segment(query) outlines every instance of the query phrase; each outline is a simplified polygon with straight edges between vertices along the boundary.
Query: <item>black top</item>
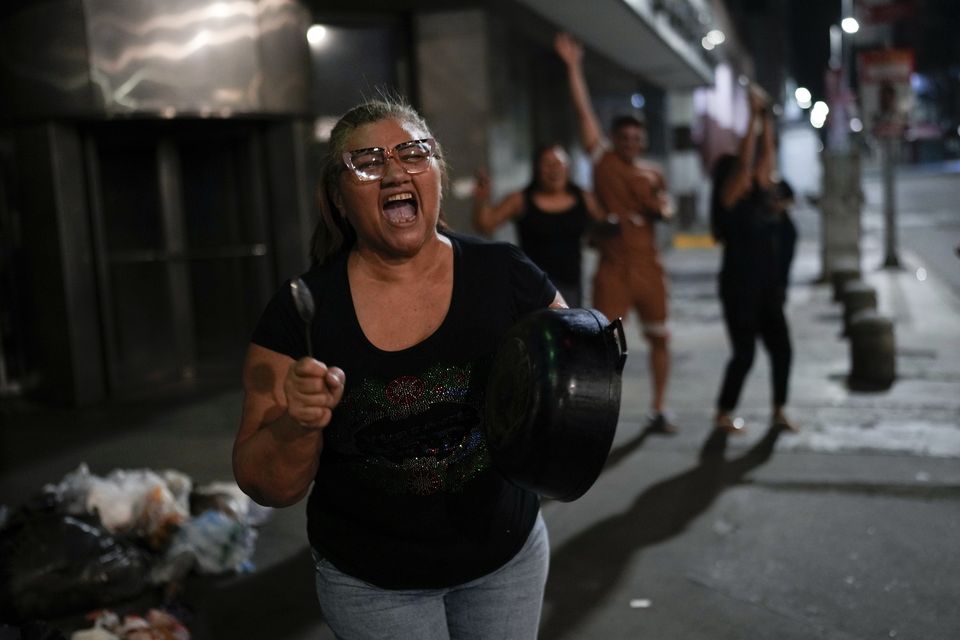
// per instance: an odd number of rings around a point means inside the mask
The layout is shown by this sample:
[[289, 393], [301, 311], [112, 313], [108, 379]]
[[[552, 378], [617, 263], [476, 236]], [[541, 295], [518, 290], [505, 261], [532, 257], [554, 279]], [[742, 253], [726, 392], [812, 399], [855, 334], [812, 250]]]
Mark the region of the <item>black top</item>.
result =
[[720, 276], [721, 289], [748, 292], [772, 292], [783, 293], [787, 285], [791, 263], [793, 258], [797, 234], [796, 229], [788, 213], [775, 211], [771, 203], [771, 194], [755, 185], [751, 191], [729, 210], [720, 208], [716, 217], [717, 235], [723, 239], [724, 248]]
[[[365, 338], [356, 316], [347, 279], [347, 252], [302, 276], [315, 296], [317, 311], [311, 336], [318, 359], [346, 371], [344, 396], [325, 432], [324, 448], [307, 508], [309, 540], [314, 548], [343, 572], [385, 588], [431, 588], [456, 585], [472, 580], [499, 568], [521, 548], [534, 522], [539, 505], [537, 496], [509, 483], [492, 467], [484, 436], [482, 407], [489, 368], [500, 336], [522, 316], [552, 303], [557, 291], [542, 271], [513, 246], [447, 233], [454, 251], [454, 282], [450, 308], [441, 326], [422, 342], [401, 351], [383, 352]], [[303, 326], [286, 285], [272, 298], [253, 336], [254, 343], [298, 359], [306, 354]]]
[[587, 228], [589, 220], [589, 214], [581, 191], [577, 189], [571, 192], [576, 196], [575, 204], [566, 211], [553, 213], [545, 212], [537, 207], [532, 197], [532, 193], [529, 189], [524, 192], [524, 214], [515, 219], [520, 246], [536, 265], [543, 269], [554, 282], [579, 284], [581, 277], [581, 239]]

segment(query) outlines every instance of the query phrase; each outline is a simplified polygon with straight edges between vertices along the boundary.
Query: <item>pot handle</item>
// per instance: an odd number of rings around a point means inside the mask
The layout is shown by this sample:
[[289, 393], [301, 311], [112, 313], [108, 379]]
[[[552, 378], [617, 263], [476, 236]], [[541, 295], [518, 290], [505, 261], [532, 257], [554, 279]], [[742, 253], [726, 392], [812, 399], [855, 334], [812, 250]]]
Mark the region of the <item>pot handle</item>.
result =
[[606, 330], [614, 334], [616, 339], [619, 353], [619, 360], [617, 366], [618, 373], [622, 373], [628, 353], [626, 340], [621, 318], [616, 318], [607, 326]]

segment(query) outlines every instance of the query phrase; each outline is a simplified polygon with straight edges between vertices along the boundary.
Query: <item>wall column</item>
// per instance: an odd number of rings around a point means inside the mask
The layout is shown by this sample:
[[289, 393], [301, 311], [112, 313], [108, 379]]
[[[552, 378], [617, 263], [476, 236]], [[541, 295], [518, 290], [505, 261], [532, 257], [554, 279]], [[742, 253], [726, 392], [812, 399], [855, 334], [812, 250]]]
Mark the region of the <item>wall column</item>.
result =
[[671, 147], [667, 171], [670, 190], [676, 201], [676, 228], [683, 232], [703, 225], [705, 218], [700, 216], [699, 198], [702, 184], [708, 179], [702, 168], [699, 154], [694, 144], [691, 133], [694, 120], [693, 95], [692, 90], [675, 90], [667, 94], [667, 123], [670, 133]]
[[449, 223], [457, 230], [470, 232], [472, 177], [477, 167], [488, 166], [491, 96], [489, 78], [488, 23], [486, 13], [482, 10], [418, 13], [415, 25], [417, 77], [420, 109], [443, 148], [449, 168], [450, 184], [443, 207]]

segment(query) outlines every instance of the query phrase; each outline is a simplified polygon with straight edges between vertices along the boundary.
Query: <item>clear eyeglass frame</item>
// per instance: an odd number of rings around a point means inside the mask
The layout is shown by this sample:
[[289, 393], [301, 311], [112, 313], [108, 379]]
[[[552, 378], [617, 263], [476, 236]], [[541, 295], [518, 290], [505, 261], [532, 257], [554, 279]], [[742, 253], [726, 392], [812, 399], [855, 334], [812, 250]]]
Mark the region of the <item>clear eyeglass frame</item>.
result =
[[381, 180], [386, 174], [387, 163], [391, 157], [396, 159], [407, 174], [417, 174], [426, 171], [430, 165], [430, 159], [436, 156], [436, 141], [432, 138], [425, 138], [401, 143], [391, 149], [375, 147], [347, 151], [342, 154], [343, 163], [351, 172], [358, 181], [363, 183]]

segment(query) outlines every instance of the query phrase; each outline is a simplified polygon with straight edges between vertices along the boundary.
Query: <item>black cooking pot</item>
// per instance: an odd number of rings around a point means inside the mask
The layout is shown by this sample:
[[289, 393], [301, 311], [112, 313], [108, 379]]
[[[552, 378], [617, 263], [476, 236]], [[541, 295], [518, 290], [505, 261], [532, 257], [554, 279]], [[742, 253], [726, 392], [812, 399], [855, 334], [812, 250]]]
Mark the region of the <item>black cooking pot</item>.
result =
[[572, 501], [583, 495], [597, 479], [608, 456], [619, 416], [622, 371], [627, 355], [626, 342], [620, 318], [610, 323], [602, 313], [591, 309], [542, 309], [525, 316], [505, 334], [495, 355], [486, 391], [485, 424], [492, 459], [503, 475], [516, 484], [544, 496], [563, 501]]

